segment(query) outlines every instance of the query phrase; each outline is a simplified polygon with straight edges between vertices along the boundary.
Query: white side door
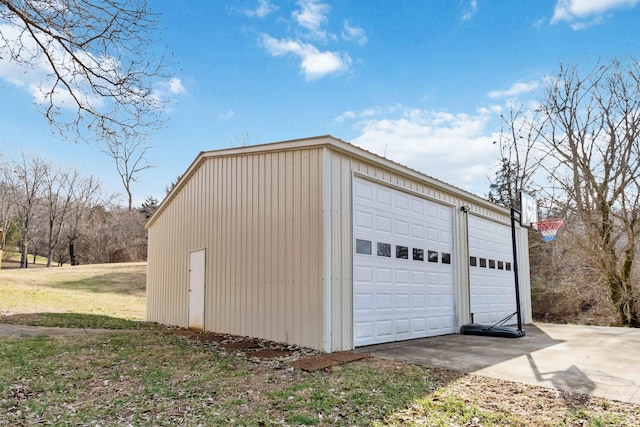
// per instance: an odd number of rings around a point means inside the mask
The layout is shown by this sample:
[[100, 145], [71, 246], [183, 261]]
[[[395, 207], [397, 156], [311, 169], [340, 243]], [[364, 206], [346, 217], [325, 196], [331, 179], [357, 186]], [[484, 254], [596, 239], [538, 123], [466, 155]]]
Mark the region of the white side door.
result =
[[205, 297], [205, 261], [206, 249], [202, 249], [189, 252], [189, 314], [188, 329], [202, 331], [204, 327]]

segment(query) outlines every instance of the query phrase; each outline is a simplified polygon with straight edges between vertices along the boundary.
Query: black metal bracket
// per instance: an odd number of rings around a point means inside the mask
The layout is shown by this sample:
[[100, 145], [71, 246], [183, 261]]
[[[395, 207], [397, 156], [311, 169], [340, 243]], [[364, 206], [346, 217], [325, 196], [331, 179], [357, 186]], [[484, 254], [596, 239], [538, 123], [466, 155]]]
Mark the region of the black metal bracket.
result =
[[513, 262], [515, 282], [516, 312], [517, 317], [518, 331], [522, 331], [521, 301], [520, 300], [519, 271], [518, 268], [517, 244], [516, 233], [515, 215], [516, 211], [521, 216], [521, 212], [517, 210], [513, 207], [511, 207], [511, 224], [512, 238], [513, 258]]

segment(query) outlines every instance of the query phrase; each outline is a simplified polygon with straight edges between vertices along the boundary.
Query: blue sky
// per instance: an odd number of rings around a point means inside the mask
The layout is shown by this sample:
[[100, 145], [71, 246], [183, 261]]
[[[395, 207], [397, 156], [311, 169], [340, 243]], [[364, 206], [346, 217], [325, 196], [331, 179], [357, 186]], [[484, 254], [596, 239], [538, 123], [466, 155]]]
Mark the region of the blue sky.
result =
[[[162, 30], [157, 37], [158, 46], [173, 54], [173, 80], [158, 83], [176, 99], [166, 111], [167, 125], [149, 139], [148, 161], [155, 167], [142, 173], [133, 190], [137, 206], [149, 195], [162, 200], [165, 187], [187, 168], [200, 151], [330, 134], [479, 195], [485, 195], [498, 162], [497, 140], [500, 130], [499, 113], [512, 104], [532, 102], [539, 93], [546, 75], [557, 73], [560, 63], [588, 68], [600, 59], [640, 57], [640, 7], [637, 0], [525, 0], [516, 2], [504, 0], [435, 0], [429, 1], [387, 0], [350, 1], [278, 0], [199, 1], [165, 0], [152, 3], [160, 16]], [[72, 143], [53, 134], [35, 106], [26, 84], [34, 76], [14, 70], [5, 58], [0, 67], [0, 161], [17, 158], [21, 151], [36, 152], [60, 166], [74, 167], [100, 178], [106, 191], [124, 193], [112, 163], [94, 144]]]

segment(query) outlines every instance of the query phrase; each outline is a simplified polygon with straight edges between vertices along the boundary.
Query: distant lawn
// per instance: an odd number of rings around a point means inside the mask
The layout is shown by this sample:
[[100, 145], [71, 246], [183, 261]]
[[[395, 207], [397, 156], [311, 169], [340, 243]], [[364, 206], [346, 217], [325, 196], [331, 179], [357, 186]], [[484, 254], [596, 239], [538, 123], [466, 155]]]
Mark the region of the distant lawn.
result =
[[146, 262], [132, 263], [87, 265], [50, 268], [4, 269], [0, 270], [0, 315], [13, 314], [56, 313], [70, 313], [103, 316], [122, 319], [141, 321], [145, 319]]
[[[6, 251], [6, 249], [3, 253], [3, 257], [2, 268], [6, 269], [9, 268], [20, 268], [21, 254], [20, 252]], [[47, 262], [47, 257], [37, 256], [35, 258], [35, 264], [34, 261], [34, 256], [30, 253], [27, 258], [29, 268], [38, 268], [45, 267]], [[53, 263], [52, 265], [57, 265], [57, 263]]]

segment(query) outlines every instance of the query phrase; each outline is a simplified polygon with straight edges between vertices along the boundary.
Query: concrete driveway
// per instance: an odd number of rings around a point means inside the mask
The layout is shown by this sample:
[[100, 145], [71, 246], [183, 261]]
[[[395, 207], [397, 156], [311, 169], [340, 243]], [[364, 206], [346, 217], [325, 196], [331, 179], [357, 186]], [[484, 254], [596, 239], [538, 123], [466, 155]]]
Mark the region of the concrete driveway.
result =
[[525, 326], [526, 336], [519, 338], [500, 338], [457, 334], [363, 347], [356, 350], [377, 357], [451, 369], [524, 383], [604, 397], [609, 399], [640, 404], [640, 369], [638, 356], [640, 352], [640, 329], [569, 325], [538, 324]]

